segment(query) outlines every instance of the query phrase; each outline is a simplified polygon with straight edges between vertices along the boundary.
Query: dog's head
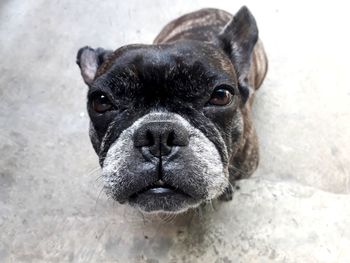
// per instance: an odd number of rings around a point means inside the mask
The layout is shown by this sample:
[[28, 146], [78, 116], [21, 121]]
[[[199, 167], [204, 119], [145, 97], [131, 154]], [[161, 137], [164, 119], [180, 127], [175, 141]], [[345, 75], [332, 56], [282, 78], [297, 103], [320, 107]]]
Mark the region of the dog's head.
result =
[[180, 212], [220, 196], [229, 186], [229, 169], [230, 162], [237, 152], [244, 133], [244, 120], [242, 112], [249, 95], [249, 89], [246, 82], [253, 48], [257, 40], [257, 28], [254, 19], [247, 9], [243, 7], [212, 43], [185, 40], [163, 45], [130, 45], [120, 48], [114, 52], [86, 47], [79, 50], [77, 60], [84, 80], [89, 87], [88, 96], [88, 110], [91, 121], [90, 130], [91, 141], [99, 158], [106, 189], [108, 194], [121, 203], [126, 202], [148, 212], [162, 211], [171, 212]]

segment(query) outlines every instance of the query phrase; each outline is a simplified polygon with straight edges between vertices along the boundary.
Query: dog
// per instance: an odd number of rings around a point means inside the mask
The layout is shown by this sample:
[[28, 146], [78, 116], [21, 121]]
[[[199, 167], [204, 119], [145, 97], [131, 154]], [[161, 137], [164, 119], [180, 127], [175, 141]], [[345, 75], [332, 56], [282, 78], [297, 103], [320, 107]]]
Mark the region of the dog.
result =
[[180, 213], [215, 199], [231, 200], [234, 182], [239, 179], [249, 177], [257, 168], [259, 159], [258, 142], [251, 115], [255, 91], [261, 86], [267, 71], [267, 58], [262, 44], [258, 36], [258, 29], [255, 19], [247, 7], [243, 6], [234, 16], [224, 11], [215, 9], [204, 9], [184, 15], [166, 25], [155, 39], [153, 45], [136, 44], [123, 46], [115, 51], [100, 48], [94, 49], [87, 46], [80, 49], [77, 55], [77, 63], [80, 68], [82, 77], [88, 88], [88, 98], [87, 107], [90, 119], [90, 136], [92, 144], [99, 158], [106, 193], [121, 204], [126, 203], [147, 213]]

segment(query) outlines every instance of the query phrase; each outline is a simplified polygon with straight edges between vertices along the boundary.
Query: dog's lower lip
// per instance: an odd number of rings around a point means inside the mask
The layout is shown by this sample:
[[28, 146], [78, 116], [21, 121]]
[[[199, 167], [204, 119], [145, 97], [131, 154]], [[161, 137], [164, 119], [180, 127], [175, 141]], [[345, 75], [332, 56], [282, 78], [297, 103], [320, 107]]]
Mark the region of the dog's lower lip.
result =
[[169, 195], [176, 194], [176, 191], [167, 187], [156, 187], [149, 189], [143, 192], [143, 193], [148, 194], [161, 195]]
[[189, 195], [188, 195], [183, 192], [179, 190], [169, 188], [165, 187], [154, 187], [152, 188], [146, 189], [138, 192], [130, 196], [130, 200], [132, 200], [137, 198], [140, 196], [142, 196], [144, 198], [148, 196], [149, 197], [161, 198], [166, 197], [174, 197], [179, 195], [189, 197]]
[[172, 191], [171, 189], [164, 187], [155, 187], [148, 190], [149, 191], [156, 193], [162, 193]]
[[180, 190], [172, 186], [168, 185], [161, 181], [159, 183], [159, 181], [153, 184], [130, 196], [130, 198], [134, 198], [141, 194], [142, 195], [147, 195], [160, 196], [158, 197], [165, 196], [177, 195], [179, 194], [188, 196], [186, 194]]
[[147, 187], [136, 193], [136, 195], [139, 194], [147, 194], [160, 195], [164, 195], [173, 194], [177, 192], [175, 188], [171, 186], [167, 185], [166, 185], [163, 183], [159, 184], [158, 182], [156, 183], [151, 185]]

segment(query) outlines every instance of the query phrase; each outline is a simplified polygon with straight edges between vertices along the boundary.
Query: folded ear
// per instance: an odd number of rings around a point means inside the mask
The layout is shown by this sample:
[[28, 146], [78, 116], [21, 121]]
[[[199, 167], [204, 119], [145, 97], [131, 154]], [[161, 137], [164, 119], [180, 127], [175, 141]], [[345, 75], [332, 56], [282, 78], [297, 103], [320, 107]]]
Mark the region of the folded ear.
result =
[[[234, 16], [232, 20], [226, 25], [218, 37], [219, 43], [221, 47], [230, 58], [238, 74], [238, 77], [244, 97], [248, 98], [249, 94], [249, 90], [247, 84], [247, 79], [250, 67], [252, 57], [252, 53], [255, 45], [258, 39], [258, 30], [255, 19], [247, 7], [243, 6]], [[244, 85], [247, 88], [244, 91]]]
[[84, 81], [87, 85], [91, 85], [95, 77], [97, 70], [101, 64], [114, 52], [109, 50], [104, 50], [103, 48], [91, 49], [93, 48], [87, 46], [85, 47], [80, 48], [77, 54], [76, 62], [80, 68], [82, 77]]

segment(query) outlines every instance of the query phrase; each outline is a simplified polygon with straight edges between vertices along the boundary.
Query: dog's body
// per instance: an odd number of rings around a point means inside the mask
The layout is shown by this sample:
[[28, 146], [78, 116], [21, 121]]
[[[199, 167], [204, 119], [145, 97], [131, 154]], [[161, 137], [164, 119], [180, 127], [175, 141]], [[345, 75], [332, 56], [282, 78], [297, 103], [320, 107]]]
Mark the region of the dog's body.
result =
[[88, 108], [91, 121], [90, 135], [94, 148], [99, 156], [106, 189], [118, 202], [125, 202], [149, 212], [157, 211], [180, 212], [209, 200], [220, 197], [230, 200], [232, 193], [231, 186], [236, 179], [250, 176], [255, 170], [258, 164], [258, 146], [256, 134], [251, 119], [251, 108], [255, 91], [262, 83], [267, 70], [267, 60], [261, 43], [258, 39], [258, 33], [254, 18], [244, 6], [234, 17], [226, 12], [214, 9], [204, 9], [181, 17], [168, 24], [156, 38], [153, 45], [128, 45], [113, 52], [100, 49], [82, 48], [78, 53], [77, 61], [81, 69], [82, 75], [89, 88], [89, 96]]

